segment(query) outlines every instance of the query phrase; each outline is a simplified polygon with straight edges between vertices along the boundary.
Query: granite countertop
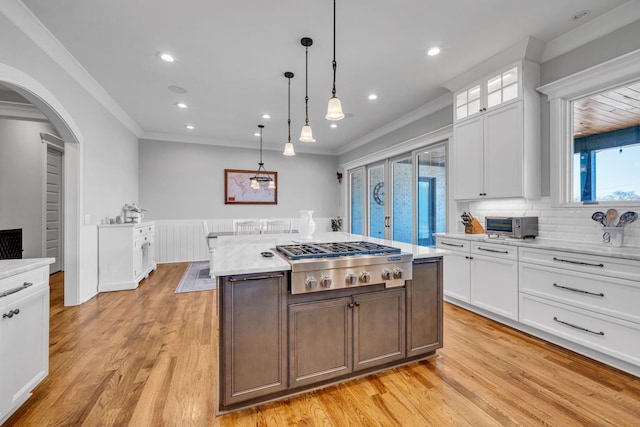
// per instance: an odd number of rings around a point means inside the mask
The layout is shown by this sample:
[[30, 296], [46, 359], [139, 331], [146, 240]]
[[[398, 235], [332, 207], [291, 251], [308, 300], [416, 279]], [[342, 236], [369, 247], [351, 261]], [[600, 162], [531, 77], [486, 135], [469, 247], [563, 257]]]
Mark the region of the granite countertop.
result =
[[18, 259], [0, 260], [0, 279], [2, 279], [35, 269], [39, 267], [51, 264], [55, 262], [55, 258], [35, 258], [31, 259]]
[[441, 237], [498, 244], [505, 244], [514, 246], [535, 248], [540, 249], [559, 250], [567, 252], [599, 256], [607, 256], [625, 259], [640, 261], [640, 247], [622, 247], [618, 248], [601, 246], [595, 243], [575, 242], [560, 240], [539, 238], [533, 239], [518, 239], [502, 237], [498, 238], [492, 237], [491, 238], [484, 234], [446, 233], [437, 233], [436, 236]]
[[[228, 236], [218, 236], [216, 251], [213, 261], [213, 274], [217, 276], [223, 276], [291, 270], [290, 264], [276, 253], [275, 246], [302, 243], [340, 242], [357, 241], [367, 241], [400, 248], [402, 252], [412, 253], [415, 259], [439, 257], [449, 253], [445, 250], [425, 247], [388, 240], [340, 232], [314, 233], [311, 240], [306, 240], [299, 235], [285, 234], [242, 235]], [[274, 252], [274, 257], [266, 258], [260, 254], [264, 251]]]

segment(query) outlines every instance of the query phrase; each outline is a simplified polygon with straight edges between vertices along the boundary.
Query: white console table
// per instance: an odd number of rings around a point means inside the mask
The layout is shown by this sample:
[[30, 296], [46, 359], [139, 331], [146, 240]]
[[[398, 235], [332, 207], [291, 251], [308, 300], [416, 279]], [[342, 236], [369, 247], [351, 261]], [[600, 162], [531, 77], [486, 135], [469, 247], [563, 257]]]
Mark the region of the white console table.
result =
[[148, 277], [149, 273], [157, 268], [155, 261], [155, 248], [154, 244], [155, 232], [155, 226], [153, 222], [146, 222], [142, 223], [108, 224], [98, 226], [99, 265], [98, 280], [98, 292], [103, 292], [135, 289], [141, 280]]

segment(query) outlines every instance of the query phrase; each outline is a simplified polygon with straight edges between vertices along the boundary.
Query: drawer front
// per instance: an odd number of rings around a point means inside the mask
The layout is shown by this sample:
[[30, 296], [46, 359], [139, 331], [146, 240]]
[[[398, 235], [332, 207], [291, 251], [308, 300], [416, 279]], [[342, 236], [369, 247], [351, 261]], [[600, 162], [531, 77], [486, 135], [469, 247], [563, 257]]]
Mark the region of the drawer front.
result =
[[31, 289], [47, 281], [48, 281], [49, 269], [49, 265], [28, 271], [9, 277], [0, 280], [0, 294], [23, 287], [24, 283], [31, 283], [32, 285], [24, 289], [6, 296], [4, 297], [0, 297], [0, 304], [4, 304], [9, 299], [13, 299], [12, 297], [16, 296], [18, 297], [24, 294], [27, 289]]
[[640, 311], [637, 306], [640, 301], [640, 283], [632, 281], [549, 268], [524, 263], [520, 263], [519, 270], [519, 277], [520, 291], [530, 294], [551, 299], [568, 304], [634, 322], [640, 323]]
[[447, 250], [454, 251], [464, 252], [468, 253], [470, 249], [470, 241], [466, 240], [454, 239], [449, 238], [437, 237], [436, 242], [436, 247]]
[[575, 271], [621, 278], [631, 280], [640, 281], [640, 262], [605, 256], [598, 256], [559, 251], [520, 247], [519, 254], [519, 258], [521, 262], [527, 262]]
[[538, 329], [628, 362], [640, 366], [640, 325], [596, 313], [590, 312], [574, 307], [521, 293], [520, 298], [520, 322]]
[[154, 224], [144, 223], [146, 224], [141, 224], [134, 227], [134, 238], [141, 237], [139, 236], [144, 236], [153, 235], [154, 233]]
[[503, 244], [497, 244], [481, 242], [473, 242], [471, 246], [471, 253], [473, 254], [484, 255], [498, 258], [514, 260], [518, 260], [518, 248], [515, 246], [511, 246]]

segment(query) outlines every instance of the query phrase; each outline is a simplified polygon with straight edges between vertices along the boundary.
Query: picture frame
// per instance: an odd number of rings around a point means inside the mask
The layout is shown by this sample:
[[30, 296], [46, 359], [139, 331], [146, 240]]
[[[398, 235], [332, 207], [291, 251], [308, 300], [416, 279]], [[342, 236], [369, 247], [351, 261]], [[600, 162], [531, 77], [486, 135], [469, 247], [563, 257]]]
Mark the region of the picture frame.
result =
[[261, 205], [272, 204], [277, 204], [277, 195], [278, 187], [277, 172], [273, 171], [267, 171], [266, 175], [270, 176], [274, 181], [276, 189], [267, 189], [268, 183], [260, 183], [260, 189], [252, 189], [250, 186], [250, 178], [256, 175], [256, 171], [251, 170], [225, 169], [224, 172], [225, 198], [225, 204], [257, 204]]

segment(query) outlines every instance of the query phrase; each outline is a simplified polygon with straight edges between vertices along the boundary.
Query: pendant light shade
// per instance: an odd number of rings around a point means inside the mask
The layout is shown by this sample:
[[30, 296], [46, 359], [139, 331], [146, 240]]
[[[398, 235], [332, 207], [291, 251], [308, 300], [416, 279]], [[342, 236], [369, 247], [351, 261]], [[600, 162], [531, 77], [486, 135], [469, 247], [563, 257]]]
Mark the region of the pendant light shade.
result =
[[260, 159], [258, 164], [258, 168], [254, 176], [250, 178], [250, 185], [251, 189], [258, 190], [261, 188], [261, 183], [268, 183], [267, 188], [271, 189], [275, 189], [276, 187], [274, 180], [268, 173], [264, 168], [264, 164], [262, 160], [262, 141], [263, 131], [264, 125], [257, 125], [260, 130]]
[[294, 73], [290, 72], [285, 72], [284, 75], [288, 80], [288, 119], [287, 124], [288, 122], [288, 139], [283, 152], [283, 155], [288, 156], [294, 156], [295, 154], [294, 147], [291, 141], [291, 123], [290, 114], [291, 94], [290, 90], [291, 80], [294, 76]]
[[301, 43], [305, 48], [305, 124], [302, 128], [301, 133], [299, 140], [302, 142], [316, 142], [312, 135], [312, 130], [309, 124], [308, 115], [308, 99], [309, 101], [308, 92], [308, 47], [313, 44], [313, 40], [307, 37], [301, 38]]
[[343, 119], [345, 115], [342, 110], [341, 101], [337, 98], [336, 93], [336, 84], [335, 86], [337, 65], [335, 57], [336, 47], [336, 0], [334, 0], [333, 5], [333, 59], [332, 63], [333, 71], [333, 79], [332, 96], [329, 101], [328, 106], [327, 113], [325, 117], [328, 120], [334, 121]]

